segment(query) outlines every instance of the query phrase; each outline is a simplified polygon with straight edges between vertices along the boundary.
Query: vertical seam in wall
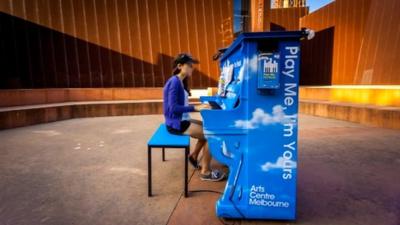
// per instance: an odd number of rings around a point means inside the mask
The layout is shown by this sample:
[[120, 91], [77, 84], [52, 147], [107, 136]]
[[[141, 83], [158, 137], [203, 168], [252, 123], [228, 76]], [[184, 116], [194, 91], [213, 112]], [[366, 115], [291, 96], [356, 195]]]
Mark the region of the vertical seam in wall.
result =
[[[145, 86], [145, 79], [144, 70], [143, 55], [143, 51], [141, 37], [141, 32], [139, 19], [138, 19], [137, 20], [137, 25], [139, 36], [138, 34], [139, 41], [139, 45], [141, 60], [140, 59], [141, 64], [142, 78], [142, 86]], [[137, 16], [139, 18], [138, 0], [135, 0], [136, 17]]]
[[186, 0], [182, 0], [184, 5], [183, 9], [184, 7], [185, 21], [185, 26], [187, 33], [187, 38], [188, 36], [187, 40], [188, 48], [189, 53], [191, 53], [190, 45], [189, 30], [188, 24], [187, 9]]
[[[391, 32], [385, 32], [385, 36], [383, 37], [384, 43], [383, 41], [382, 48], [378, 51], [385, 53], [382, 58], [380, 58], [381, 63], [380, 70], [377, 71], [382, 75], [377, 77], [379, 78], [379, 81], [375, 81], [374, 84], [378, 84], [391, 83], [390, 80], [393, 77], [391, 73], [385, 73], [385, 71], [388, 72], [388, 69], [392, 63], [386, 67], [385, 66], [387, 57], [389, 57], [389, 52], [391, 52], [391, 49], [397, 49], [392, 47], [388, 45], [391, 44], [395, 44], [397, 43], [389, 42], [393, 36], [389, 33]], [[394, 27], [393, 25], [392, 27], [393, 18], [393, 14], [395, 14], [394, 10], [396, 9], [396, 1], [392, 0], [392, 5], [389, 7], [387, 7], [390, 18], [391, 19], [387, 20], [387, 24], [386, 26], [390, 28]], [[382, 79], [384, 78], [383, 74], [388, 74], [389, 79]]]
[[[31, 88], [34, 88], [34, 84], [32, 70], [32, 64], [31, 55], [29, 54], [27, 56], [29, 64], [29, 71], [31, 86]], [[27, 34], [27, 30], [26, 21], [22, 22], [24, 23], [25, 35], [25, 40], [27, 45], [27, 49], [30, 54], [31, 50], [30, 45], [30, 41]], [[26, 12], [25, 0], [22, 0], [23, 16], [23, 17], [25, 20], [27, 19]], [[13, 2], [9, 3], [12, 4], [12, 3]]]
[[91, 62], [91, 58], [89, 52], [89, 40], [87, 24], [86, 8], [83, 1], [81, 1], [82, 5], [83, 17], [85, 38], [86, 42], [85, 44], [86, 46], [86, 54], [88, 62], [88, 66], [89, 80], [89, 86], [92, 87], [93, 87], [92, 80], [92, 75]]
[[[125, 6], [125, 10], [127, 22], [128, 29], [127, 27], [128, 33], [128, 45], [130, 57], [133, 57], [133, 48], [131, 34], [130, 22], [129, 17], [128, 3], [127, 1], [129, 0], [125, 0], [124, 2]], [[132, 86], [135, 87], [136, 87], [134, 69], [134, 63], [131, 61], [133, 60], [129, 60], [130, 67], [131, 71], [132, 81]]]
[[[52, 31], [50, 32], [51, 46], [51, 54], [54, 71], [52, 72], [55, 74], [53, 74], [55, 81], [55, 87], [58, 87], [58, 76], [57, 65], [55, 57], [55, 53], [54, 36], [54, 32]], [[46, 1], [46, 4], [47, 10], [49, 14], [49, 26], [52, 27], [53, 27], [53, 23], [52, 16], [51, 12], [50, 7], [49, 1]]]
[[360, 44], [358, 50], [357, 48], [358, 52], [357, 57], [357, 61], [355, 65], [355, 70], [353, 78], [353, 84], [356, 84], [359, 72], [359, 67], [361, 56], [361, 51], [363, 47], [364, 41], [364, 37], [363, 33], [364, 33], [363, 19], [364, 5], [364, 1], [362, 1], [360, 13], [360, 22], [361, 26], [359, 28]]
[[[205, 16], [206, 18], [205, 11], [204, 0], [202, 2], [202, 15], [204, 27], [205, 42], [206, 52], [206, 60], [205, 60], [207, 64], [207, 74], [206, 72], [207, 78], [207, 86], [210, 86], [210, 65], [208, 57], [209, 57], [208, 38], [207, 26]], [[204, 84], [202, 84], [201, 87], [204, 87]]]
[[79, 55], [78, 51], [77, 42], [77, 33], [76, 29], [75, 12], [74, 5], [72, 0], [70, 0], [70, 2], [72, 10], [72, 20], [73, 28], [74, 46], [76, 59], [76, 63], [78, 76], [78, 86], [81, 87], [81, 83], [80, 66]]
[[[194, 10], [194, 17], [195, 23], [194, 21], [195, 27], [195, 35], [196, 43], [197, 51], [199, 54], [200, 57], [200, 50], [198, 36], [197, 18], [196, 10]], [[199, 86], [202, 86], [202, 76], [199, 76], [200, 80], [199, 78]], [[201, 62], [199, 65], [199, 72], [201, 72]], [[195, 3], [195, 0], [194, 1]]]
[[[347, 6], [350, 3], [346, 2], [346, 1], [342, 3], [342, 5], [344, 8], [344, 26], [342, 27], [344, 32], [344, 39], [343, 37], [344, 43], [344, 48], [342, 62], [340, 69], [341, 67], [340, 78], [341, 76], [340, 83], [342, 83], [343, 84], [345, 80], [346, 74], [346, 66], [348, 51], [347, 52], [348, 46], [347, 38], [348, 40], [348, 29], [347, 27], [349, 14], [348, 16], [348, 7]], [[344, 4], [348, 4], [346, 5]]]
[[[380, 22], [378, 28], [379, 29], [377, 33], [378, 35], [376, 42], [375, 48], [374, 51], [374, 55], [373, 60], [371, 66], [373, 69], [374, 70], [371, 82], [372, 85], [374, 83], [374, 79], [375, 67], [374, 69], [376, 62], [377, 52], [379, 51], [379, 47], [381, 47], [383, 46], [379, 44], [379, 40], [380, 40], [382, 36], [382, 32], [383, 24], [381, 24], [385, 21], [384, 17], [385, 18], [382, 14], [379, 14], [379, 17], [377, 19], [379, 18]], [[382, 1], [380, 6], [383, 8], [384, 8], [384, 3], [387, 1]], [[382, 52], [385, 49], [381, 49]]]
[[118, 44], [117, 42], [118, 46], [119, 55], [118, 53], [119, 58], [121, 71], [122, 87], [125, 87], [125, 75], [123, 65], [122, 54], [121, 32], [120, 34], [120, 19], [119, 14], [118, 5], [116, 0], [114, 0], [114, 4], [116, 16], [117, 29], [116, 36], [117, 34]]
[[[15, 53], [15, 62], [19, 62], [17, 43], [15, 37], [13, 40], [14, 49]], [[15, 27], [15, 23], [14, 20], [11, 20], [12, 31], [14, 38], [16, 35]], [[14, 10], [14, 8], [13, 3], [9, 0], [9, 3], [11, 15], [15, 15]], [[18, 66], [17, 65], [16, 69], [18, 76], [20, 76], [22, 75]], [[1, 23], [0, 25], [1, 27]]]
[[169, 54], [172, 55], [172, 49], [171, 45], [172, 45], [171, 41], [170, 32], [170, 23], [169, 18], [168, 7], [168, 3], [166, 0], [165, 2], [166, 17], [167, 21], [167, 26], [168, 42], [168, 46]]
[[[178, 17], [178, 11], [177, 4], [176, 0], [174, 0], [175, 14], [175, 16], [177, 24], [178, 25], [179, 18]], [[179, 52], [181, 51], [180, 35], [178, 34], [177, 33], [178, 44]]]
[[[350, 66], [351, 66], [351, 74], [353, 78], [355, 75], [355, 64], [356, 48], [355, 43], [356, 35], [357, 35], [355, 31], [357, 30], [356, 24], [357, 22], [357, 13], [355, 12], [353, 12], [352, 19], [352, 25], [351, 46], [350, 44], [351, 48], [352, 54]], [[353, 5], [354, 3], [354, 8], [356, 8], [358, 4], [357, 3], [356, 1], [352, 1]], [[346, 82], [353, 84], [351, 80], [351, 76], [349, 76], [349, 78]], [[358, 44], [357, 48], [359, 46]]]
[[101, 87], [104, 87], [103, 74], [104, 76], [103, 72], [102, 63], [101, 64], [102, 58], [100, 52], [100, 38], [99, 33], [97, 13], [96, 4], [96, 0], [93, 0], [92, 3], [93, 3], [94, 13], [95, 26], [96, 34], [96, 41], [97, 47], [96, 45], [97, 51], [98, 60], [99, 64], [100, 76]]
[[111, 50], [111, 45], [110, 34], [109, 23], [107, 9], [107, 0], [104, 0], [103, 2], [104, 4], [106, 24], [105, 27], [106, 27], [107, 41], [108, 55], [108, 59], [110, 64], [111, 76], [111, 86], [114, 86], [114, 71], [112, 59]]
[[[399, 42], [400, 30], [400, 25], [397, 21], [397, 27], [395, 26], [397, 28], [396, 37], [395, 35], [396, 39], [396, 42], [395, 40], [393, 48], [395, 50], [393, 51], [395, 55], [394, 56], [393, 58], [397, 58], [395, 57], [397, 52], [396, 51], [398, 48], [399, 44], [400, 40]], [[392, 73], [394, 66], [395, 63], [393, 61], [390, 65], [390, 68], [388, 70], [388, 74], [392, 74]], [[393, 83], [397, 81], [395, 80], [393, 80]], [[391, 76], [394, 77], [394, 75]], [[398, 79], [397, 82], [399, 81]]]
[[152, 87], [155, 87], [155, 82], [154, 65], [153, 50], [152, 45], [151, 34], [150, 23], [149, 12], [148, 5], [148, 1], [145, 1], [145, 5], [146, 11], [145, 10], [146, 15], [147, 23], [146, 22], [147, 26], [148, 38], [150, 50], [150, 62], [151, 66], [152, 82]]
[[[158, 40], [160, 51], [161, 52], [163, 52], [163, 48], [162, 46], [160, 33], [161, 33], [160, 27], [160, 23], [159, 10], [158, 1], [155, 1], [156, 7], [156, 15], [157, 21], [156, 19], [157, 25], [158, 36]], [[160, 60], [162, 80], [162, 84], [166, 83], [165, 82], [164, 61], [163, 58], [161, 55], [162, 54], [158, 54]]]
[[[363, 59], [363, 65], [361, 73], [361, 82], [359, 83], [363, 84], [365, 83], [361, 83], [363, 80], [363, 76], [365, 69], [367, 65], [367, 60], [369, 55], [368, 55], [370, 50], [372, 38], [372, 35], [368, 35], [366, 43], [367, 43], [367, 45], [365, 49], [365, 53]], [[369, 18], [374, 19], [374, 17], [372, 15], [370, 18], [370, 13], [372, 9], [371, 4], [373, 4], [374, 3], [370, 2], [368, 13], [367, 13], [365, 18], [367, 18], [365, 22], [364, 32], [364, 36], [368, 33], [367, 30], [369, 27], [370, 29], [370, 24], [367, 24], [368, 21], [371, 21], [367, 19]], [[376, 11], [374, 8], [373, 12], [374, 15]], [[370, 30], [372, 30], [371, 28]]]
[[[214, 5], [212, 5], [211, 10], [212, 26], [213, 37], [214, 51], [217, 51], [217, 45], [216, 41], [217, 39], [215, 31], [216, 26], [215, 22], [214, 13]], [[212, 67], [216, 69], [215, 74], [219, 73], [218, 72], [218, 68], [217, 68], [214, 66]], [[210, 84], [209, 86], [211, 86]]]
[[[42, 43], [41, 30], [39, 29], [38, 28], [37, 32], [39, 48], [39, 56], [42, 79], [43, 84], [42, 82], [43, 87], [47, 87], [47, 79], [44, 67], [43, 56], [43, 47]], [[39, 13], [38, 2], [34, 1], [35, 6], [34, 8], [35, 16], [34, 21], [35, 19], [37, 24], [41, 24], [40, 21]]]

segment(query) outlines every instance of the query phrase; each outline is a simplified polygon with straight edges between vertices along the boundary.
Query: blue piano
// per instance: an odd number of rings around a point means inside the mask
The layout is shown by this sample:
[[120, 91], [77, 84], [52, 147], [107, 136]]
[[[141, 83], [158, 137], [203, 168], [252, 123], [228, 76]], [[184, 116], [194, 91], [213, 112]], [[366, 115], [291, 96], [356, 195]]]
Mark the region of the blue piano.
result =
[[221, 72], [218, 87], [218, 93], [214, 96], [201, 96], [200, 100], [211, 105], [213, 109], [201, 111], [204, 127], [204, 132], [209, 144], [210, 152], [215, 159], [229, 167], [229, 174], [224, 192], [216, 204], [216, 213], [218, 217], [230, 218], [269, 219], [295, 219], [296, 205], [297, 150], [298, 114], [298, 97], [300, 54], [300, 40], [309, 33], [304, 31], [244, 33], [237, 37], [230, 47], [223, 52], [219, 60]]

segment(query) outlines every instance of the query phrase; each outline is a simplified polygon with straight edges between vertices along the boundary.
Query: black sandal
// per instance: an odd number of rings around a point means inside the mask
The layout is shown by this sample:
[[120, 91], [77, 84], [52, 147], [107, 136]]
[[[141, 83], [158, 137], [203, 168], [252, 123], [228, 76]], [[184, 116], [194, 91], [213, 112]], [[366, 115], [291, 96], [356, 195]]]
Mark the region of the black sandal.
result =
[[189, 161], [192, 166], [196, 169], [201, 169], [201, 167], [198, 163], [197, 160], [196, 160], [190, 156], [188, 156]]

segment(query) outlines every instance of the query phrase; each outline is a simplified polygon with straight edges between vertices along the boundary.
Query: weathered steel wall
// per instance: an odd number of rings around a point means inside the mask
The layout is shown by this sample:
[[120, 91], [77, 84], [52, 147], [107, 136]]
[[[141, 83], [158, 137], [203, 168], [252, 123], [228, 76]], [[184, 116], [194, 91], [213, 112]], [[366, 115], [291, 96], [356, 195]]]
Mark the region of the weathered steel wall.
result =
[[80, 87], [160, 87], [171, 74], [172, 59], [178, 52], [189, 52], [200, 60], [192, 79], [192, 87], [204, 87], [215, 86], [219, 74], [217, 62], [212, 61], [212, 56], [218, 48], [226, 47], [232, 40], [232, 0], [39, 0], [0, 0], [0, 74], [0, 88]]
[[[400, 42], [400, 1], [396, 0], [360, 0], [356, 1], [336, 0], [330, 4], [300, 19], [301, 26], [311, 28], [317, 31], [322, 31], [330, 28], [334, 28], [334, 39], [332, 69], [331, 84], [362, 85], [379, 85], [400, 84], [400, 66], [399, 62]], [[322, 40], [320, 45], [314, 45], [314, 49], [309, 49], [308, 56], [312, 63], [315, 67], [323, 65], [324, 53], [326, 46]], [[321, 73], [303, 73], [302, 76], [308, 76], [307, 80], [320, 80]], [[313, 71], [309, 67], [308, 71]]]

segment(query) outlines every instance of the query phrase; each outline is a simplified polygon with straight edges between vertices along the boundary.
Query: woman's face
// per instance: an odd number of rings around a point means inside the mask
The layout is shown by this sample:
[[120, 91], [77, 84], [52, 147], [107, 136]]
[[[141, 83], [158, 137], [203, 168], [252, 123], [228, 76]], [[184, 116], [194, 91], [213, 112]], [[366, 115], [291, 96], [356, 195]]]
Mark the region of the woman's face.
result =
[[193, 67], [192, 63], [186, 63], [182, 64], [179, 64], [178, 67], [179, 68], [181, 72], [180, 73], [184, 74], [186, 76], [191, 76], [193, 71]]

